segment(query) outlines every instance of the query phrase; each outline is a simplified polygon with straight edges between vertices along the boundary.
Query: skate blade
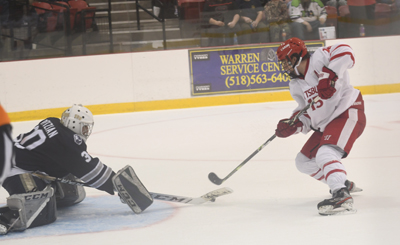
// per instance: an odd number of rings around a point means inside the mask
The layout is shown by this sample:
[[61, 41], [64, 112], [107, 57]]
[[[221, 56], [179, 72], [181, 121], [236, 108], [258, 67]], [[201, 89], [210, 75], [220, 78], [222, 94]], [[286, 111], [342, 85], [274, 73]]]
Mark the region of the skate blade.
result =
[[364, 190], [358, 187], [354, 187], [353, 189], [349, 191], [350, 193], [359, 192], [363, 191]]
[[345, 205], [340, 206], [342, 207], [335, 208], [331, 205], [322, 207], [320, 207], [318, 211], [320, 215], [324, 216], [341, 215], [354, 214], [358, 211], [357, 210], [353, 208], [352, 204], [349, 204]]

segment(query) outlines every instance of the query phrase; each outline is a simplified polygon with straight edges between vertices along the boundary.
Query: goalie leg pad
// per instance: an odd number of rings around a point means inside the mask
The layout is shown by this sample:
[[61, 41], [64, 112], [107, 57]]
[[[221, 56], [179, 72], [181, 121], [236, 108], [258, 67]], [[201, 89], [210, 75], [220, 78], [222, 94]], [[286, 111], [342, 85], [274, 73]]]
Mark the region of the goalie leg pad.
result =
[[131, 166], [127, 165], [127, 166], [120, 170], [112, 179], [113, 184], [115, 188], [119, 194], [121, 199], [131, 208], [133, 212], [137, 213], [137, 214], [142, 212], [153, 203], [153, 199], [151, 195], [144, 186], [139, 179]]
[[[35, 192], [20, 194], [14, 194], [7, 198], [7, 205], [10, 210], [18, 212], [18, 218], [9, 220], [11, 230], [15, 230], [19, 231], [24, 230], [30, 227], [33, 221], [40, 215], [42, 211], [53, 196], [54, 192], [53, 188], [49, 184], [44, 190]], [[54, 221], [53, 219], [50, 223]]]
[[[15, 230], [23, 230], [30, 227], [34, 227], [49, 224], [55, 221], [57, 217], [55, 198], [53, 188], [49, 186], [46, 182], [27, 173], [16, 175], [8, 178], [4, 181], [3, 186], [6, 189], [10, 196], [7, 201], [8, 204], [7, 209], [12, 211], [11, 216], [4, 210], [0, 212], [0, 220], [1, 220]], [[41, 206], [44, 198], [45, 206], [42, 208]], [[22, 217], [20, 214], [20, 209], [23, 208], [22, 213]], [[31, 218], [34, 213], [37, 218]], [[29, 219], [29, 225], [27, 222]]]

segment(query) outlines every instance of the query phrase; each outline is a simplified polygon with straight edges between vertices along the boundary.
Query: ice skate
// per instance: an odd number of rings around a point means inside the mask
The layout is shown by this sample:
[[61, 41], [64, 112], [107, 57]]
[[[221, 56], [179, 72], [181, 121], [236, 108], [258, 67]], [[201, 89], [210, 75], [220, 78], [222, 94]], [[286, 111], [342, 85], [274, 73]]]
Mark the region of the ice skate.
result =
[[356, 211], [353, 207], [353, 199], [350, 194], [348, 188], [347, 190], [347, 187], [341, 189], [334, 193], [332, 198], [330, 199], [326, 199], [318, 204], [318, 211], [320, 215], [333, 215], [344, 214], [355, 213]]
[[[364, 190], [356, 186], [357, 185], [353, 182], [348, 180], [346, 180], [344, 184], [345, 184], [345, 185], [349, 191], [350, 193], [359, 192], [363, 191]], [[332, 193], [331, 189], [330, 191], [329, 191], [331, 195]]]
[[364, 190], [356, 186], [354, 182], [347, 180], [345, 182], [345, 186], [346, 186], [350, 193], [359, 192], [363, 191]]

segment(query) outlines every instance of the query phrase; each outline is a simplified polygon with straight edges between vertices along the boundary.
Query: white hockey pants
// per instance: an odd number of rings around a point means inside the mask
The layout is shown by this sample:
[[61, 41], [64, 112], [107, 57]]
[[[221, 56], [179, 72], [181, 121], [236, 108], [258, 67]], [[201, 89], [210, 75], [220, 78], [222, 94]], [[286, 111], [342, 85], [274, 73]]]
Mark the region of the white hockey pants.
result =
[[342, 164], [341, 161], [344, 152], [339, 147], [332, 145], [324, 145], [319, 148], [315, 158], [310, 159], [308, 158], [300, 152], [297, 156], [295, 160], [296, 166], [299, 171], [312, 177], [324, 183], [328, 184], [329, 188], [331, 189], [332, 193], [339, 189], [345, 187], [345, 182], [347, 178], [345, 168]]

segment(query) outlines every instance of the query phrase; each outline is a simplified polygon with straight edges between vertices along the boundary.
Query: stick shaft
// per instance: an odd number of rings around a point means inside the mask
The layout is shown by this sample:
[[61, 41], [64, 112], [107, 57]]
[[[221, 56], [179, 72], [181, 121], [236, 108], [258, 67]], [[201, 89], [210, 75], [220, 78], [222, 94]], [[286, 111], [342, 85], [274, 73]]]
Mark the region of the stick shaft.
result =
[[267, 145], [274, 139], [275, 139], [276, 135], [275, 134], [272, 136], [263, 144], [255, 151], [248, 157], [239, 165], [223, 179], [222, 178], [222, 182], [226, 181], [229, 178], [236, 172], [244, 165], [250, 160]]
[[[201, 197], [196, 198], [190, 197], [180, 196], [168, 194], [149, 192], [151, 196], [155, 199], [165, 201], [181, 203], [188, 204], [192, 204], [196, 205], [201, 204], [207, 202], [211, 200], [211, 199], [203, 196], [209, 195], [216, 197], [228, 194], [232, 192], [232, 190], [228, 188], [222, 188], [208, 193]], [[90, 187], [89, 185], [83, 182], [71, 180], [63, 178], [54, 177], [35, 172], [31, 174], [33, 175], [44, 180], [63, 183], [72, 185], [85, 186]]]
[[[274, 139], [276, 138], [276, 134], [274, 134], [263, 144], [255, 151], [240, 164], [224, 178], [223, 178], [219, 184], [221, 184], [229, 178], [243, 166], [259, 152], [266, 146]], [[289, 125], [293, 125], [294, 122], [303, 114], [315, 103], [321, 99], [319, 98], [321, 97], [317, 96], [308, 104], [296, 115], [291, 119], [288, 121]], [[213, 183], [215, 182], [210, 179]]]

